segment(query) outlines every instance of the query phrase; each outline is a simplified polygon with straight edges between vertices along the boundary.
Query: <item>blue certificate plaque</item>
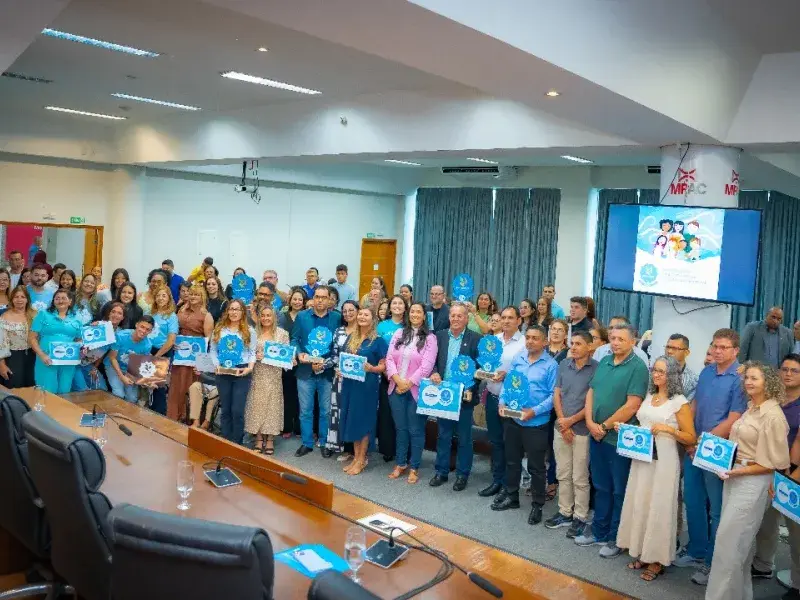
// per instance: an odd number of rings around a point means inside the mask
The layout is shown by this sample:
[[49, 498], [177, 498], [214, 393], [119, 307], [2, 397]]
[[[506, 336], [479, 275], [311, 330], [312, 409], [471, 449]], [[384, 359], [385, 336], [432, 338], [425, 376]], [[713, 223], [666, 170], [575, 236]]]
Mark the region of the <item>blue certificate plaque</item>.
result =
[[620, 425], [617, 448], [617, 454], [629, 458], [646, 462], [652, 462], [653, 458], [653, 452], [654, 438], [650, 429], [642, 427], [626, 424]]
[[264, 364], [277, 367], [288, 370], [292, 369], [295, 352], [295, 347], [289, 344], [283, 344], [265, 340], [263, 350], [263, 359], [260, 361]]
[[530, 400], [530, 385], [526, 376], [522, 372], [514, 370], [508, 373], [503, 382], [501, 398], [503, 406], [502, 416], [521, 420], [522, 414], [522, 409], [528, 407]]
[[95, 325], [87, 325], [82, 328], [81, 333], [84, 347], [89, 350], [104, 347], [113, 344], [116, 340], [114, 330], [112, 324], [106, 321], [102, 321]]
[[502, 354], [502, 343], [495, 335], [486, 335], [480, 341], [478, 347], [478, 369], [475, 375], [476, 379], [492, 379], [501, 364]]
[[426, 319], [429, 330], [432, 332], [434, 331], [434, 321], [433, 312], [431, 311], [427, 311], [426, 314]]
[[692, 464], [697, 467], [718, 474], [731, 470], [733, 464], [735, 451], [737, 444], [726, 439], [715, 436], [705, 431], [699, 441]]
[[326, 327], [315, 327], [308, 335], [307, 342], [308, 353], [311, 357], [312, 362], [322, 362], [324, 357], [328, 352], [332, 343], [333, 336], [331, 331]]
[[345, 353], [343, 352], [339, 354], [339, 363], [338, 367], [342, 377], [362, 382], [366, 380], [366, 373], [365, 366], [367, 361], [365, 357], [355, 354]]
[[53, 365], [67, 365], [72, 366], [80, 364], [80, 357], [81, 343], [78, 342], [54, 341], [49, 343], [48, 352], [48, 356], [51, 360]]
[[234, 368], [243, 363], [243, 354], [244, 346], [243, 341], [240, 337], [233, 335], [226, 335], [221, 338], [217, 346], [217, 353], [220, 366], [227, 369]]
[[444, 380], [438, 385], [433, 384], [429, 379], [423, 379], [420, 384], [417, 406], [417, 414], [427, 415], [456, 421], [459, 419], [463, 384]]
[[243, 301], [246, 305], [253, 301], [255, 283], [254, 279], [244, 274], [239, 274], [233, 278], [232, 285], [232, 294], [233, 298]]
[[452, 285], [453, 297], [460, 302], [466, 302], [471, 300], [474, 294], [474, 283], [472, 278], [468, 273], [463, 273], [456, 276], [453, 280]]
[[206, 351], [207, 345], [207, 339], [203, 337], [179, 335], [175, 339], [174, 350], [173, 364], [179, 366], [190, 366], [194, 367], [196, 365], [197, 355]]
[[773, 481], [773, 487], [775, 494], [771, 505], [778, 511], [796, 523], [800, 523], [800, 484], [775, 470]]

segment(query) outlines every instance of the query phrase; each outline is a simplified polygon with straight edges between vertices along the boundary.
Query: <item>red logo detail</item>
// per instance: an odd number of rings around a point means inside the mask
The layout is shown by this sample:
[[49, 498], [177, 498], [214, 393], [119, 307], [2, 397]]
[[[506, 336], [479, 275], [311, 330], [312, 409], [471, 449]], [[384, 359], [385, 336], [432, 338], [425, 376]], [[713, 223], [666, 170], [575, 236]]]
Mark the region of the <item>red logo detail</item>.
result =
[[739, 183], [739, 173], [734, 170], [732, 170], [731, 183], [734, 184]]
[[678, 168], [679, 173], [678, 182], [685, 182], [692, 181], [692, 182], [696, 181], [696, 169], [686, 170]]

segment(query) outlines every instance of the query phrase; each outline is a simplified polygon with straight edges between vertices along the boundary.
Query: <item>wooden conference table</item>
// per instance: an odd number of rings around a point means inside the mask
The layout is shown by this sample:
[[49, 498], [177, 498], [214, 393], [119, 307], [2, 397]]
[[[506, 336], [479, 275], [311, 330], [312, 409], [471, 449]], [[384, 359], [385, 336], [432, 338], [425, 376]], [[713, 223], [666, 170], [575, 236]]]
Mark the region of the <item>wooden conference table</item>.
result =
[[[47, 394], [44, 411], [65, 426], [91, 437], [90, 430], [78, 427], [79, 417], [96, 403], [102, 411], [125, 415], [148, 426], [123, 421], [134, 434], [128, 438], [110, 421], [107, 426], [108, 441], [104, 449], [107, 465], [106, 479], [101, 488], [113, 504], [126, 502], [173, 515], [183, 514], [177, 508], [176, 474], [178, 461], [189, 460], [195, 463], [195, 484], [186, 516], [232, 524], [261, 527], [269, 533], [275, 552], [304, 543], [321, 543], [338, 553], [342, 551], [348, 522], [309, 503], [247, 476], [242, 476], [243, 485], [217, 490], [202, 476], [201, 465], [224, 455], [233, 455], [277, 470], [303, 474], [309, 481], [305, 487], [289, 483], [261, 471], [253, 473], [292, 491], [313, 497], [316, 502], [355, 520], [381, 511], [417, 525], [414, 535], [443, 552], [467, 569], [480, 573], [502, 589], [506, 598], [527, 598], [561, 600], [617, 600], [624, 597], [603, 588], [548, 569], [521, 558], [443, 530], [336, 489], [329, 482], [301, 471], [294, 466], [253, 453], [210, 434], [190, 428], [103, 392], [69, 394], [64, 398]], [[395, 597], [431, 579], [440, 567], [439, 560], [413, 549], [405, 560], [388, 571], [366, 563], [359, 571], [363, 585], [381, 598]], [[452, 599], [481, 598], [487, 600], [490, 596], [470, 582], [462, 573], [455, 571], [448, 579], [422, 594], [422, 598]], [[275, 598], [305, 598], [310, 584], [308, 579], [280, 562], [275, 563]], [[14, 391], [32, 405], [36, 402], [32, 388]], [[379, 539], [378, 535], [368, 531], [367, 545]], [[241, 475], [243, 468], [231, 463]]]

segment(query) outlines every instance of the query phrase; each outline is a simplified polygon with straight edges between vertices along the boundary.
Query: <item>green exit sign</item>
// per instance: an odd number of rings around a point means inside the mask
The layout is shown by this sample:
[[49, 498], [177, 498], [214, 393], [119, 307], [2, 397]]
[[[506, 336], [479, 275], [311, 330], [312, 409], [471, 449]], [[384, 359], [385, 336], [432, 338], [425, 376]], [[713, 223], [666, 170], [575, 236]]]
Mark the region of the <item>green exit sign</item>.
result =
[[368, 239], [372, 239], [376, 237], [376, 234], [372, 232], [370, 232], [366, 234], [366, 236]]
[[70, 218], [70, 224], [85, 224], [86, 222], [86, 217], [73, 216], [71, 217]]

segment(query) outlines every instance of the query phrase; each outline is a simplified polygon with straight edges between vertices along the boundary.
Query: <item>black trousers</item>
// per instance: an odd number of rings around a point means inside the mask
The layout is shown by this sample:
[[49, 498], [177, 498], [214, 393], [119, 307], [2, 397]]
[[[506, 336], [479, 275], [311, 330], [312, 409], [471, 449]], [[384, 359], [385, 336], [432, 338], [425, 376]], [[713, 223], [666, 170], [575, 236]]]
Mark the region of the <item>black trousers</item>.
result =
[[0, 383], [9, 389], [28, 387], [34, 387], [34, 368], [36, 356], [33, 350], [29, 349], [27, 350], [10, 351], [10, 356], [5, 359], [6, 365], [12, 372], [8, 380], [0, 377]]
[[506, 490], [509, 495], [518, 499], [523, 457], [527, 453], [527, 469], [531, 479], [532, 504], [542, 506], [546, 503], [546, 472], [545, 461], [548, 445], [548, 424], [532, 427], [523, 427], [511, 419], [504, 419], [504, 429], [506, 464], [505, 483]]
[[376, 425], [376, 430], [378, 441], [378, 452], [385, 457], [394, 457], [396, 452], [396, 430], [388, 398], [388, 381], [381, 375], [379, 386], [379, 402]]
[[282, 374], [282, 384], [284, 400], [284, 418], [283, 433], [300, 434], [299, 409], [299, 405], [296, 376], [294, 370], [284, 370]]

